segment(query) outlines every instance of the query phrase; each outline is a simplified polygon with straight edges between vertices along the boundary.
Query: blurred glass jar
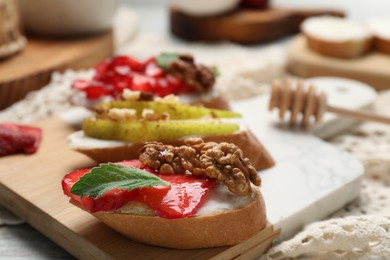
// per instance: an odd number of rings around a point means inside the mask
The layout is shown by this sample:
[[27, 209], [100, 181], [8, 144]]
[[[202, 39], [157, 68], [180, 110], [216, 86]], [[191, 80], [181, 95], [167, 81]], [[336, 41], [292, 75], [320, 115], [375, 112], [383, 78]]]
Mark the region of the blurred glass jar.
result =
[[114, 15], [120, 3], [120, 0], [19, 0], [20, 9], [22, 18], [26, 31], [36, 34], [52, 36], [70, 36], [92, 34], [100, 32], [109, 29], [111, 26]]

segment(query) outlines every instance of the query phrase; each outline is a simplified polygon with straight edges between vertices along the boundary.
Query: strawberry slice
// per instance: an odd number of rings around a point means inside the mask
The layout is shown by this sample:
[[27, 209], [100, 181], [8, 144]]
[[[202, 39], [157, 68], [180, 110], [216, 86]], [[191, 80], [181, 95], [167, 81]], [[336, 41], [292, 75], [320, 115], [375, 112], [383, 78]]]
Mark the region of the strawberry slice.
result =
[[64, 177], [62, 180], [62, 186], [64, 194], [73, 199], [77, 201], [81, 200], [80, 199], [80, 197], [75, 195], [71, 193], [70, 192], [71, 187], [84, 175], [90, 171], [90, 169], [80, 169], [82, 170], [77, 170], [66, 175]]
[[130, 56], [127, 56], [123, 55], [121, 56], [117, 56], [111, 59], [109, 65], [108, 64], [108, 69], [114, 70], [115, 68], [122, 67], [127, 67], [134, 71], [140, 71], [144, 68], [143, 63]]
[[121, 55], [108, 59], [100, 63], [95, 66], [95, 73], [91, 80], [77, 80], [73, 82], [72, 87], [74, 90], [85, 92], [87, 100], [94, 100], [104, 96], [110, 96], [116, 98], [121, 95], [124, 89], [129, 89], [143, 92], [144, 93], [151, 93], [161, 97], [171, 94], [181, 94], [193, 92], [184, 81], [171, 75], [163, 70], [156, 62], [156, 58], [152, 57], [143, 62], [139, 61], [131, 56], [125, 56]]
[[152, 93], [152, 87], [150, 83], [149, 78], [143, 75], [139, 74], [135, 74], [133, 78], [133, 81], [132, 90], [144, 92], [142, 93]]
[[128, 202], [134, 199], [138, 194], [136, 190], [131, 190], [133, 191], [118, 189], [115, 189], [108, 191], [102, 196], [97, 199], [92, 198], [88, 197], [83, 197], [81, 200], [81, 207], [90, 212], [109, 211], [117, 209], [121, 207]]
[[77, 203], [84, 209], [89, 212], [106, 211], [114, 210], [119, 208], [130, 201], [137, 200], [143, 202], [153, 209], [158, 216], [166, 218], [180, 218], [193, 216], [203, 204], [210, 188], [212, 188], [215, 182], [214, 180], [193, 177], [192, 175], [177, 174], [163, 175], [157, 174], [152, 170], [146, 167], [138, 160], [132, 160], [128, 161], [116, 162], [120, 165], [142, 169], [151, 173], [155, 174], [160, 178], [170, 183], [170, 187], [157, 186], [133, 190], [114, 189], [107, 192], [97, 199], [86, 197], [80, 198], [80, 197], [70, 193], [71, 187], [84, 175], [90, 171], [89, 169], [78, 170], [65, 175], [62, 181], [62, 187], [65, 195], [69, 196], [73, 201]]
[[140, 197], [142, 201], [150, 207], [154, 209], [157, 214], [161, 217], [168, 218], [179, 218], [193, 216], [205, 201], [205, 198], [209, 190], [215, 184], [214, 180], [193, 177], [192, 175], [173, 174], [171, 175], [158, 175], [158, 177], [170, 183], [171, 187], [153, 187], [140, 189]]
[[41, 129], [39, 128], [11, 123], [0, 123], [0, 156], [17, 153], [21, 152], [29, 154], [36, 152], [38, 148], [39, 144], [41, 140]]
[[[108, 191], [98, 198], [97, 199], [88, 197], [88, 196], [82, 198], [69, 192], [72, 187], [79, 179], [90, 171], [90, 169], [82, 169], [66, 174], [62, 180], [62, 186], [64, 194], [73, 199], [73, 202], [80, 205], [82, 208], [91, 213], [101, 211], [109, 211], [117, 209], [121, 207], [128, 202], [134, 199], [138, 194], [136, 190], [128, 191], [130, 190], [115, 189]], [[131, 162], [128, 162], [126, 166], [133, 166]], [[138, 166], [139, 164], [135, 163], [134, 165]]]

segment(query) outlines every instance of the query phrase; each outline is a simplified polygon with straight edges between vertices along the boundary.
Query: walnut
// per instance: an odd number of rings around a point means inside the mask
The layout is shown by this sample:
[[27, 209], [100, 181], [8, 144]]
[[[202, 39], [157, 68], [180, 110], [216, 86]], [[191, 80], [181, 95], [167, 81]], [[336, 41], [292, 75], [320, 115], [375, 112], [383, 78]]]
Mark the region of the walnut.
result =
[[244, 158], [242, 150], [235, 145], [230, 143], [224, 143], [205, 142], [200, 138], [190, 138], [185, 140], [186, 145], [177, 147], [156, 142], [147, 143], [140, 151], [140, 161], [150, 168], [158, 171], [163, 174], [180, 173], [184, 173], [187, 171], [196, 176], [207, 178], [212, 178], [223, 182], [231, 192], [241, 195], [251, 195], [251, 182], [258, 186], [262, 183], [255, 169], [251, 164], [248, 158]]
[[153, 101], [154, 99], [154, 95], [150, 93], [146, 93], [138, 91], [133, 91], [125, 88], [122, 94], [122, 99], [128, 101]]
[[122, 96], [124, 100], [129, 101], [136, 101], [140, 98], [141, 92], [139, 91], [133, 91], [129, 89], [124, 89], [122, 93]]
[[180, 104], [180, 100], [179, 97], [173, 94], [170, 94], [164, 97], [158, 97], [154, 100], [159, 103], [170, 104]]
[[108, 112], [108, 117], [113, 120], [118, 121], [131, 121], [136, 120], [136, 111], [135, 109], [119, 108], [110, 108]]
[[141, 93], [137, 101], [154, 101], [154, 95], [151, 93], [141, 92]]
[[186, 82], [188, 86], [196, 92], [201, 93], [210, 91], [213, 86], [215, 82], [215, 76], [213, 72], [207, 67], [203, 65], [196, 65], [192, 56], [188, 54], [179, 54], [179, 59], [174, 61], [169, 64], [169, 73], [178, 78]]
[[160, 115], [156, 114], [154, 110], [152, 109], [148, 109], [144, 108], [141, 114], [142, 119], [148, 121], [168, 120], [169, 120], [170, 116], [170, 114], [166, 112], [165, 112]]

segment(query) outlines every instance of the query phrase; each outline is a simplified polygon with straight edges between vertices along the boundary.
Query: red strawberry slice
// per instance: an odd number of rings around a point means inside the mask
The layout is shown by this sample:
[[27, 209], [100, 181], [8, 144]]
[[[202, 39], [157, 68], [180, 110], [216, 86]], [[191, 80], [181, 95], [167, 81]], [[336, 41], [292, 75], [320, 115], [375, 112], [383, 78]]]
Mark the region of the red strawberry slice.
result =
[[[82, 176], [89, 172], [89, 168], [68, 173], [62, 180], [62, 187], [65, 195], [70, 197], [79, 204], [84, 209], [90, 212], [105, 211], [111, 211], [119, 208], [128, 202], [134, 200], [138, 200], [143, 202], [155, 210], [156, 214], [165, 218], [180, 218], [194, 215], [204, 202], [209, 190], [215, 183], [213, 180], [196, 178], [190, 175], [177, 174], [167, 175], [157, 175], [162, 179], [169, 182], [172, 186], [168, 187], [163, 187], [159, 186], [134, 190], [132, 191], [117, 189], [110, 190], [97, 199], [86, 197], [82, 199], [78, 196], [71, 194], [70, 189]], [[144, 167], [142, 163], [138, 160], [125, 161], [116, 163], [125, 166], [138, 168], [156, 174], [151, 169]]]
[[146, 93], [152, 93], [158, 96], [163, 97], [170, 94], [181, 94], [193, 92], [192, 91], [185, 82], [165, 72], [162, 68], [158, 66], [154, 57], [149, 58], [145, 62], [141, 62], [129, 56], [117, 56], [99, 63], [95, 67], [95, 74], [91, 80], [76, 80], [72, 85], [73, 88], [79, 91], [86, 92], [86, 98], [90, 100], [98, 99], [103, 96], [110, 96], [115, 98], [122, 94], [124, 89], [129, 89], [139, 91]]
[[131, 190], [133, 191], [118, 189], [115, 189], [108, 191], [102, 196], [97, 199], [86, 197], [81, 198], [81, 206], [86, 210], [91, 213], [101, 211], [109, 211], [117, 209], [121, 207], [128, 202], [134, 199], [138, 194], [136, 190]]
[[133, 81], [132, 90], [140, 91], [144, 93], [152, 93], [152, 89], [151, 85], [149, 81], [149, 78], [140, 74], [136, 74], [135, 76], [134, 74]]
[[129, 56], [117, 56], [113, 58], [112, 58], [109, 65], [108, 64], [108, 69], [114, 69], [118, 67], [128, 67], [132, 70], [137, 71], [141, 71], [143, 68], [143, 64], [137, 60]]
[[209, 190], [215, 183], [214, 180], [197, 178], [191, 175], [175, 174], [170, 175], [157, 175], [162, 179], [170, 183], [171, 187], [153, 187], [140, 189], [140, 199], [153, 209], [160, 217], [169, 218], [179, 218], [193, 216], [203, 203], [206, 196]]
[[39, 128], [11, 123], [0, 123], [0, 156], [5, 155], [23, 152], [29, 154], [36, 152], [37, 149], [41, 140], [41, 129]]
[[[107, 192], [102, 196], [97, 199], [91, 198], [87, 196], [81, 199], [80, 196], [75, 195], [70, 192], [71, 187], [83, 176], [88, 173], [91, 169], [80, 169], [82, 170], [77, 170], [66, 175], [64, 177], [62, 180], [62, 186], [64, 194], [74, 200], [74, 202], [78, 203], [82, 208], [91, 213], [101, 211], [109, 211], [117, 209], [121, 207], [129, 201], [134, 199], [137, 195], [137, 191], [134, 190], [132, 191], [118, 189], [114, 189]], [[131, 166], [131, 162], [130, 164], [127, 166]]]
[[152, 62], [148, 64], [147, 64], [145, 68], [145, 74], [148, 76], [156, 78], [162, 77], [166, 74], [165, 73], [156, 63]]
[[73, 172], [69, 173], [63, 177], [62, 182], [62, 186], [64, 194], [76, 200], [78, 200], [81, 198], [71, 193], [70, 192], [71, 187], [84, 175], [90, 171], [90, 169], [80, 169], [82, 170], [77, 170]]

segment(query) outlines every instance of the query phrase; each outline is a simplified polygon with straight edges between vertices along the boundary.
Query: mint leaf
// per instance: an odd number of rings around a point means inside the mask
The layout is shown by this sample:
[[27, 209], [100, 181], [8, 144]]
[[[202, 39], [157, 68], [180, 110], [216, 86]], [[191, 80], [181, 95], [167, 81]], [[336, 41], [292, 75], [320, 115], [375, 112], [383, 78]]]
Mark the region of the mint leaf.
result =
[[70, 191], [71, 193], [82, 197], [87, 196], [94, 198], [98, 198], [106, 192], [115, 188], [126, 189], [131, 190], [139, 188], [162, 185], [160, 186], [169, 186], [169, 184], [152, 174], [136, 168], [123, 166], [121, 165], [110, 163], [105, 164], [101, 164], [97, 167], [92, 168], [91, 171], [79, 179], [79, 181], [74, 184]]
[[156, 61], [159, 67], [160, 67], [165, 70], [168, 70], [169, 68], [170, 63], [171, 63], [174, 61], [179, 59], [179, 55], [175, 53], [161, 53], [160, 55], [156, 57]]
[[221, 74], [219, 70], [216, 66], [211, 66], [210, 69], [212, 73], [213, 73], [215, 77], [219, 77]]

